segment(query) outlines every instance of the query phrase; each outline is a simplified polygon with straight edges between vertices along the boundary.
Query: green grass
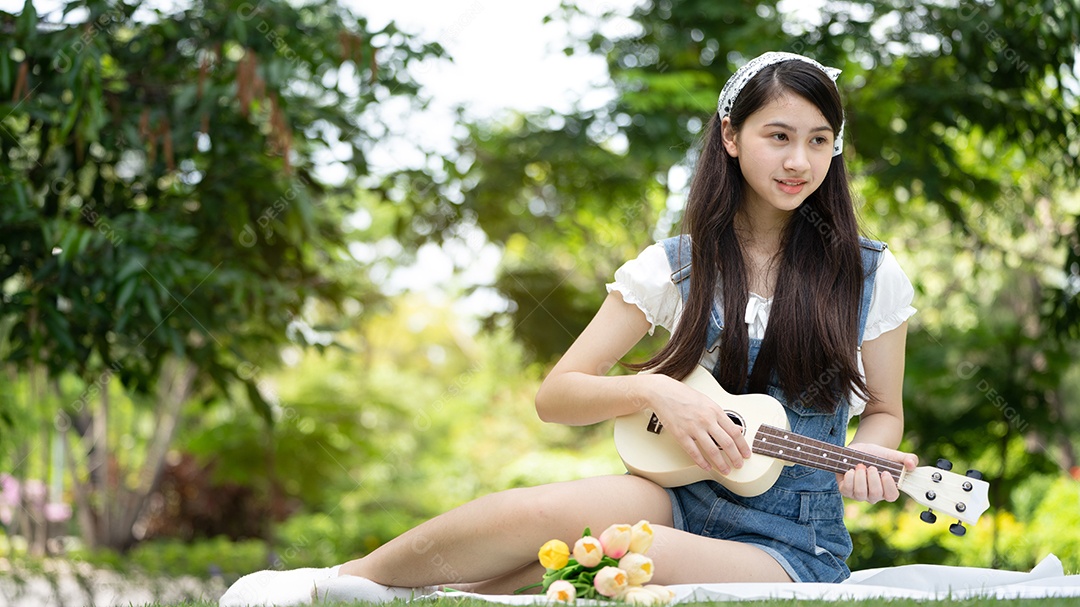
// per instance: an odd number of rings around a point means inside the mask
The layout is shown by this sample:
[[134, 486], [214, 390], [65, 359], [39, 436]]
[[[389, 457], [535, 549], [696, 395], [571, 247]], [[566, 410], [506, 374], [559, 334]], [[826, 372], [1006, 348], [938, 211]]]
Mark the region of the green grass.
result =
[[[999, 601], [978, 598], [962, 600], [923, 601], [912, 599], [879, 599], [855, 601], [779, 600], [746, 601], [756, 607], [837, 607], [855, 602], [861, 607], [960, 607], [981, 607], [991, 602], [997, 607], [1075, 607], [1080, 604], [1080, 597], [1063, 597], [1061, 598], [1004, 600]], [[434, 603], [456, 607], [491, 607], [499, 604], [468, 598], [442, 598], [435, 601], [417, 601], [416, 605], [422, 606], [428, 603]], [[154, 603], [147, 607], [217, 607], [217, 603], [212, 601], [190, 601], [177, 603]], [[355, 607], [364, 603], [346, 602], [327, 602], [316, 604], [321, 607]], [[710, 606], [715, 605], [721, 607], [732, 604], [732, 602], [704, 602], [700, 603], [680, 603], [687, 606]], [[393, 607], [401, 607], [407, 604], [402, 601], [396, 601], [389, 604]]]

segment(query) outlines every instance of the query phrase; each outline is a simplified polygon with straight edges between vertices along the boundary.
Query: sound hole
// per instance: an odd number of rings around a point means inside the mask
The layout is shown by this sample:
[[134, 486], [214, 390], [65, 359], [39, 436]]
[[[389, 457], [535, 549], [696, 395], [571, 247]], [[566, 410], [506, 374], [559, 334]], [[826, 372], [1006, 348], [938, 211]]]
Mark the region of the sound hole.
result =
[[746, 431], [746, 425], [745, 421], [742, 416], [735, 412], [731, 411], [725, 411], [726, 414], [732, 422], [739, 426], [741, 434], [745, 435]]

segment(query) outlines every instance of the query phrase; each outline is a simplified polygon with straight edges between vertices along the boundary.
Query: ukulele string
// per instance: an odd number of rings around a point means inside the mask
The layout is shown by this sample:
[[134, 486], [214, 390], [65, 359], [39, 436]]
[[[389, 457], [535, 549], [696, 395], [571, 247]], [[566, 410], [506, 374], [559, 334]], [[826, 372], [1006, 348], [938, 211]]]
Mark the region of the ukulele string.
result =
[[[898, 481], [903, 468], [902, 464], [844, 447], [840, 447], [787, 432], [763, 424], [759, 430], [755, 443], [761, 443], [757, 451], [794, 463], [807, 465], [815, 468], [842, 474], [859, 463], [889, 472]], [[852, 465], [846, 465], [850, 459]]]

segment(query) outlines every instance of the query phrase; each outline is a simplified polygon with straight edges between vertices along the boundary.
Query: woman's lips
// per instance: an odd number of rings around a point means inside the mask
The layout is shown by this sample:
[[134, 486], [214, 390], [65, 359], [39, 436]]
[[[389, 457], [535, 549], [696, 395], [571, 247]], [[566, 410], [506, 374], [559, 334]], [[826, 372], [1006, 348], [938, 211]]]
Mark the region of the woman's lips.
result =
[[779, 188], [785, 193], [794, 195], [800, 193], [807, 182], [804, 180], [774, 180], [778, 185]]

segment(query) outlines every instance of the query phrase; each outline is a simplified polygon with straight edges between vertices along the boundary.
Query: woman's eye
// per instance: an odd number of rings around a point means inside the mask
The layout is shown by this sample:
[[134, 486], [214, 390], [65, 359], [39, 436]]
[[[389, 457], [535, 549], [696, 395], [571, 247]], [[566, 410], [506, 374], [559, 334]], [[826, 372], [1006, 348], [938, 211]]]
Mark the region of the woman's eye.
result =
[[788, 139], [787, 138], [786, 134], [782, 133], [776, 133], [771, 136], [774, 138], [781, 141], [785, 141]]
[[818, 137], [813, 140], [817, 144], [826, 144], [827, 142], [827, 138], [823, 137]]

